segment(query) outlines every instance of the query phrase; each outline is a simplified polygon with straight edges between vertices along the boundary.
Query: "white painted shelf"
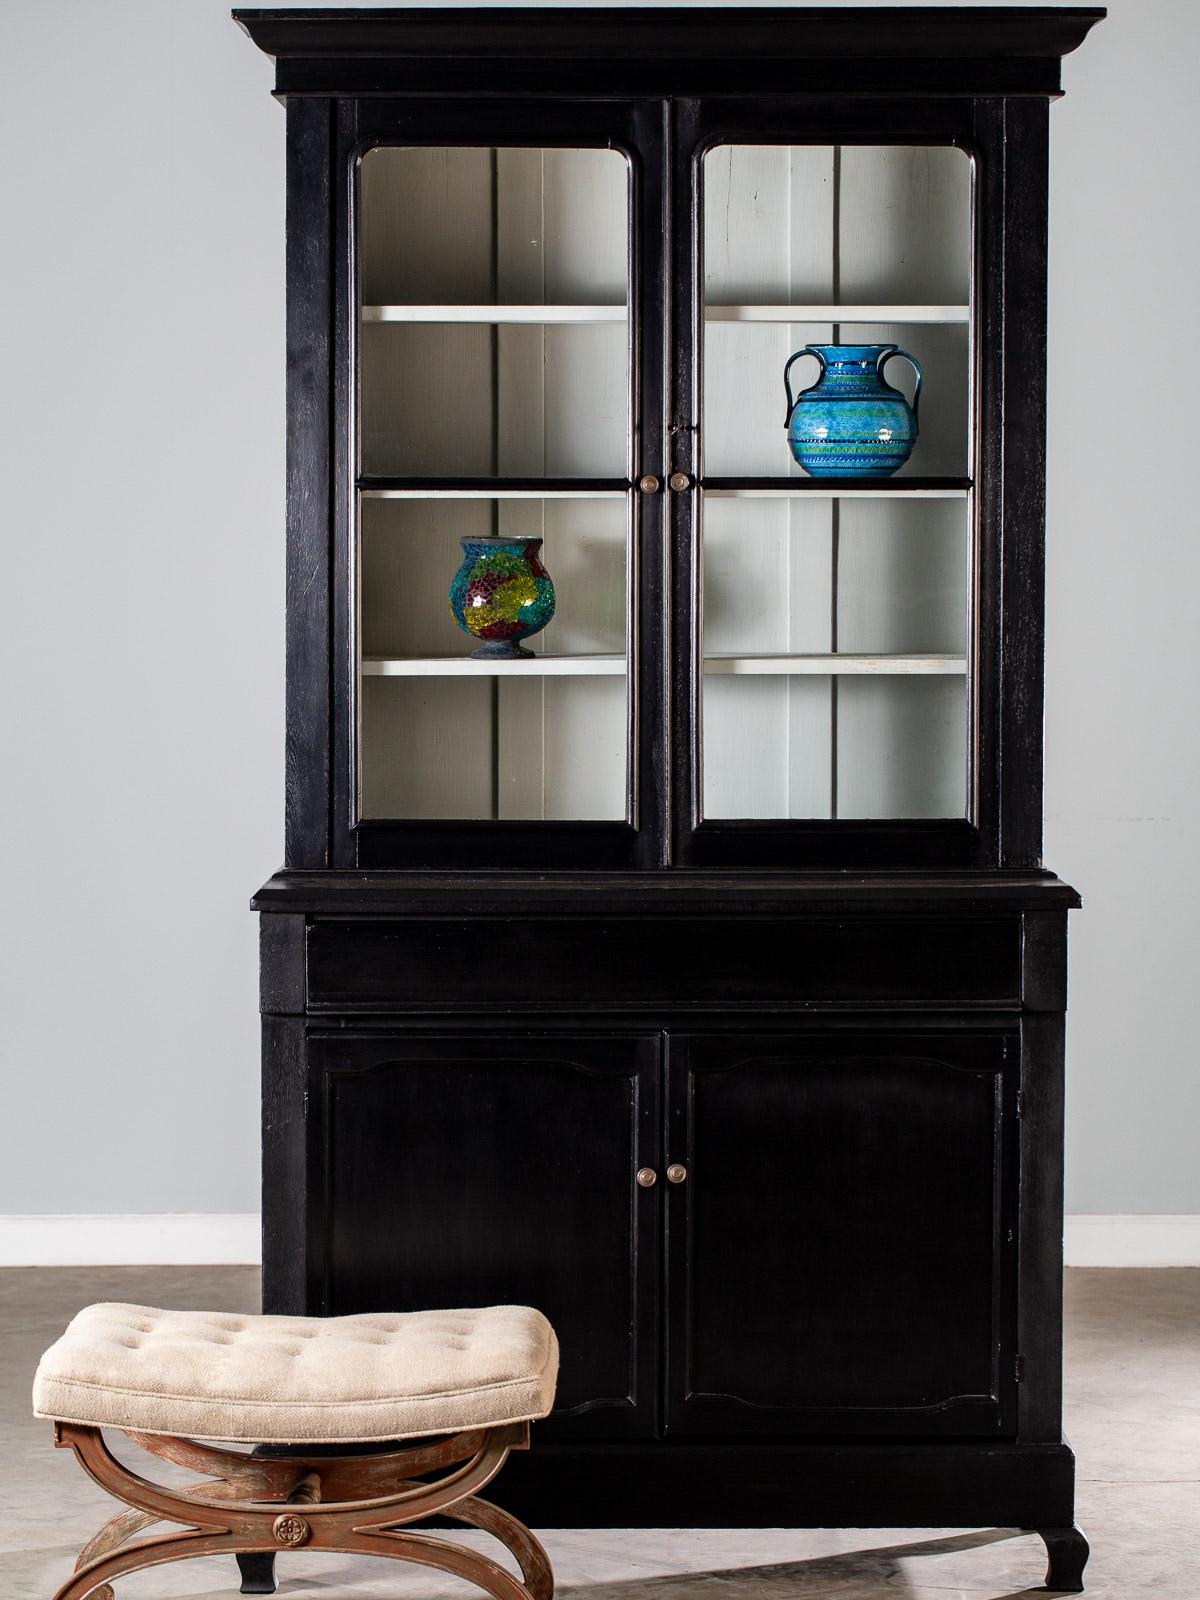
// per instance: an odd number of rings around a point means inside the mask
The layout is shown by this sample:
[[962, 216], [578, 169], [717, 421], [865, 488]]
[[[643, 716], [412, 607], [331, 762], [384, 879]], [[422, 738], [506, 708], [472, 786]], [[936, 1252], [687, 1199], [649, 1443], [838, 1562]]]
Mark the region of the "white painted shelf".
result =
[[[958, 655], [783, 654], [755, 656], [706, 656], [704, 670], [710, 674], [758, 676], [771, 675], [930, 675], [963, 676], [966, 672], [966, 658]], [[566, 656], [547, 654], [523, 658], [475, 659], [471, 657], [365, 657], [362, 662], [363, 676], [402, 677], [437, 677], [518, 675], [541, 676], [622, 676], [626, 670], [626, 658], [620, 655]]]
[[363, 657], [362, 672], [364, 676], [405, 677], [510, 676], [619, 676], [625, 674], [626, 662], [623, 655], [595, 655], [567, 656], [547, 654], [521, 658], [474, 659], [468, 655], [460, 657]]
[[711, 304], [705, 306], [705, 319], [710, 322], [829, 323], [879, 323], [932, 324], [967, 323], [971, 309], [966, 305], [823, 304], [787, 305]]
[[[527, 325], [536, 326], [625, 322], [628, 308], [623, 304], [587, 305], [518, 304], [436, 304], [408, 305], [375, 304], [362, 306], [363, 323], [409, 323]], [[948, 324], [969, 322], [970, 309], [967, 305], [825, 304], [783, 305], [744, 304], [705, 305], [705, 320], [712, 322], [810, 324], [896, 323], [911, 324]]]
[[923, 487], [906, 487], [902, 479], [890, 485], [857, 488], [837, 487], [824, 487], [810, 478], [797, 478], [794, 486], [767, 488], [709, 488], [702, 485], [705, 499], [787, 499], [791, 498], [870, 499], [940, 499], [965, 500], [970, 492], [966, 487], [933, 488]]
[[966, 674], [966, 658], [958, 655], [779, 654], [759, 656], [710, 656], [705, 658], [705, 673], [721, 675], [961, 675]]
[[363, 488], [358, 491], [361, 500], [450, 500], [473, 501], [524, 500], [530, 501], [549, 500], [601, 500], [626, 499], [629, 489], [569, 489], [536, 487], [531, 483], [529, 487], [513, 488], [473, 487], [455, 488]]
[[446, 324], [563, 325], [625, 322], [628, 310], [623, 304], [600, 305], [500, 304], [485, 305], [447, 304], [415, 305], [363, 305], [361, 320], [365, 323], [427, 323]]

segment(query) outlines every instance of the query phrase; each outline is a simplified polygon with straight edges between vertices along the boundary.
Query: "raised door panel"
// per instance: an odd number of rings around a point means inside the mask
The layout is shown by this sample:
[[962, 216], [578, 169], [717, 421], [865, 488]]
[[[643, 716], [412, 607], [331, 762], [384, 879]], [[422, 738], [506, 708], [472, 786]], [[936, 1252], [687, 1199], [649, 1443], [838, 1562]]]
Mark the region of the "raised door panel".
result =
[[668, 1160], [686, 1165], [687, 1177], [668, 1192], [668, 1430], [682, 1433], [1003, 1436], [1014, 1432], [1015, 1182], [1016, 1043], [1002, 1034], [863, 1032], [849, 1034], [672, 1038], [670, 1047]]
[[312, 1300], [327, 1313], [527, 1303], [544, 1311], [558, 1331], [563, 1356], [554, 1418], [539, 1431], [544, 1438], [625, 1437], [651, 1433], [655, 1427], [659, 1193], [636, 1185], [638, 1167], [655, 1164], [659, 1139], [658, 1044], [654, 1038], [358, 1036], [324, 1036], [310, 1041], [310, 1137], [315, 1171], [324, 1172], [324, 1202], [314, 1208], [315, 1259], [324, 1265]]

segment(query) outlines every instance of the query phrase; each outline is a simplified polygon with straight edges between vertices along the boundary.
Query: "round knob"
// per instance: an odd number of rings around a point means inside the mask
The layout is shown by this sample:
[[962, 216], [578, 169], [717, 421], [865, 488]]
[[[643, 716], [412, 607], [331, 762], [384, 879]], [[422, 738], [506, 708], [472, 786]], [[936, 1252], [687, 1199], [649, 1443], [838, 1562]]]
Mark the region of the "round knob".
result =
[[649, 1188], [654, 1186], [657, 1181], [657, 1174], [654, 1169], [647, 1167], [643, 1167], [637, 1170], [636, 1178], [637, 1184], [644, 1188]]
[[667, 1178], [670, 1183], [675, 1184], [681, 1184], [687, 1179], [687, 1168], [681, 1164], [673, 1164], [667, 1168]]
[[675, 472], [670, 476], [669, 483], [670, 489], [675, 492], [682, 492], [692, 488], [692, 479], [686, 472]]
[[660, 488], [660, 480], [654, 474], [645, 474], [639, 481], [639, 486], [642, 492], [646, 494], [653, 494], [658, 492]]

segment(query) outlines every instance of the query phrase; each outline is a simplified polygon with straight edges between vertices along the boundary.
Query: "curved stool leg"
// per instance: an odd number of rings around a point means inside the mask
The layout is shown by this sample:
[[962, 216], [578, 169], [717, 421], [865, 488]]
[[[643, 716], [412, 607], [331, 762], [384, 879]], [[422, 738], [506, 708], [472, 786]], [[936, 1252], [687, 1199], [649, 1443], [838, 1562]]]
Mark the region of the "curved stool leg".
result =
[[138, 1570], [206, 1554], [234, 1553], [237, 1542], [230, 1533], [188, 1531], [162, 1538], [144, 1541], [98, 1558], [76, 1573], [57, 1591], [54, 1600], [82, 1600], [89, 1595], [95, 1600], [107, 1588], [111, 1594], [111, 1580]]
[[364, 1553], [393, 1556], [398, 1559], [433, 1567], [474, 1583], [498, 1600], [531, 1600], [530, 1591], [507, 1571], [489, 1558], [467, 1548], [429, 1535], [381, 1529], [357, 1529], [353, 1540], [338, 1546], [350, 1553]]
[[488, 1501], [471, 1497], [444, 1511], [443, 1516], [487, 1531], [510, 1551], [520, 1566], [526, 1587], [533, 1600], [553, 1600], [554, 1588], [553, 1570], [544, 1548], [534, 1534], [514, 1516]]
[[[135, 1509], [129, 1509], [118, 1514], [102, 1527], [81, 1550], [75, 1565], [75, 1573], [79, 1572], [93, 1561], [118, 1547], [140, 1530], [154, 1523], [157, 1519], [152, 1514]], [[94, 1593], [94, 1600], [114, 1600], [113, 1590], [109, 1584], [102, 1584]]]

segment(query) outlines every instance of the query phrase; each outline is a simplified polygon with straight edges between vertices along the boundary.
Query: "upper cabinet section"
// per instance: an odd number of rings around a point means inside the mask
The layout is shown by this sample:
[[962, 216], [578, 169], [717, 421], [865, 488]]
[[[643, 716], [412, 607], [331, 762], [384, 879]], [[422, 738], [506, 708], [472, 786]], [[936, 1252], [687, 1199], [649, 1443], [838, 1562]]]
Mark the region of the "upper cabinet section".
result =
[[1022, 8], [303, 10], [235, 14], [276, 63], [288, 121], [288, 866], [455, 871], [1028, 867], [1040, 864], [1048, 102], [1060, 92], [1060, 67], [1101, 11]]

